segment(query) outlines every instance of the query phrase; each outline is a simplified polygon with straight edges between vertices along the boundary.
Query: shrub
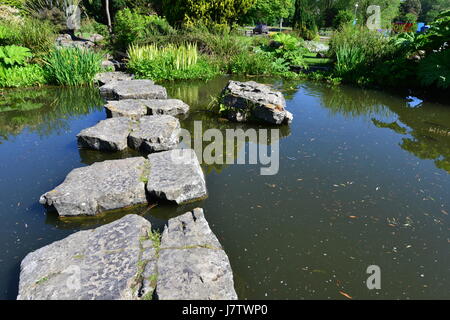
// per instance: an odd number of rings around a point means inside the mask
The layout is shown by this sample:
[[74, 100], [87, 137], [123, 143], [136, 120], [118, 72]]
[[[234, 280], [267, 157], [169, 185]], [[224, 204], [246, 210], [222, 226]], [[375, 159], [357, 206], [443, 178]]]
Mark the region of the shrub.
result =
[[45, 73], [42, 67], [36, 64], [30, 64], [32, 65], [20, 66], [16, 66], [9, 68], [5, 68], [0, 65], [0, 87], [27, 87], [31, 86], [42, 85], [46, 83]]
[[352, 12], [348, 10], [340, 10], [335, 17], [333, 21], [333, 26], [335, 29], [339, 29], [343, 27], [344, 26], [348, 25], [353, 21], [354, 17]]
[[29, 49], [24, 47], [16, 46], [4, 46], [0, 48], [0, 64], [4, 67], [11, 67], [17, 65], [21, 66], [25, 65], [26, 61], [32, 57], [32, 55]]
[[188, 44], [179, 46], [173, 45], [169, 45], [165, 47], [159, 47], [155, 45], [139, 46], [131, 46], [128, 51], [129, 60], [127, 65], [129, 70], [141, 78], [149, 78], [155, 80], [200, 79], [205, 79], [210, 78], [218, 73], [217, 68], [204, 58], [200, 57], [197, 48], [195, 44]]
[[394, 58], [397, 52], [397, 49], [390, 39], [375, 31], [371, 31], [366, 28], [362, 28], [351, 26], [345, 26], [335, 33], [330, 44], [330, 55], [335, 61], [335, 72], [337, 76], [342, 77], [345, 81], [352, 82], [366, 82], [367, 78], [371, 78], [371, 72], [376, 65], [390, 59]]
[[255, 50], [255, 52], [250, 52], [242, 53], [233, 57], [228, 67], [228, 72], [233, 74], [254, 75], [286, 75], [289, 71], [289, 65], [284, 59], [275, 57], [272, 53], [261, 51], [263, 50]]
[[94, 77], [101, 69], [102, 56], [99, 54], [88, 50], [77, 48], [64, 48], [62, 49], [52, 51], [45, 59], [47, 76], [50, 82], [60, 85], [70, 85], [74, 86], [79, 85], [92, 85], [94, 82]]
[[118, 49], [125, 50], [130, 44], [140, 44], [144, 43], [153, 36], [169, 35], [174, 33], [174, 30], [165, 19], [157, 16], [145, 16], [127, 8], [122, 10], [121, 10], [116, 14], [115, 21], [114, 30], [116, 37], [115, 45]]
[[426, 86], [430, 86], [434, 85], [439, 88], [446, 89], [450, 87], [450, 49], [439, 52], [433, 53], [426, 58], [420, 63], [418, 71], [418, 75], [421, 80], [422, 85]]
[[17, 45], [26, 47], [30, 49], [34, 56], [41, 57], [49, 52], [53, 48], [56, 37], [56, 32], [53, 26], [48, 21], [42, 21], [32, 18], [25, 18], [20, 22], [2, 21], [0, 23], [0, 44], [5, 45]]

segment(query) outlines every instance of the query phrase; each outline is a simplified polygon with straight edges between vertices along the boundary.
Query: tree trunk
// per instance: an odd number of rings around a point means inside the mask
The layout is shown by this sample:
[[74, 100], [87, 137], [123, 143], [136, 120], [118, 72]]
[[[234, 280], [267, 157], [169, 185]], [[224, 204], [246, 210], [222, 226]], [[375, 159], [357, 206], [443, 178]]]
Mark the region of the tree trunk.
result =
[[109, 0], [105, 0], [105, 7], [107, 19], [108, 27], [110, 33], [112, 32], [112, 28], [111, 19], [109, 8]]

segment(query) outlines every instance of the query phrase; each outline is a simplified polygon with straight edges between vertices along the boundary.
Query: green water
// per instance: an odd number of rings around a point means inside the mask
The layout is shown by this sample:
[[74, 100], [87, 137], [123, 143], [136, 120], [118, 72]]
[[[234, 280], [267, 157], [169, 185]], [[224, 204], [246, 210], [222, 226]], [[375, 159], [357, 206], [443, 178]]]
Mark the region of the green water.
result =
[[[136, 211], [150, 220], [155, 228], [161, 230], [168, 219], [197, 206], [204, 208], [207, 220], [228, 254], [234, 272], [237, 294], [242, 299], [347, 299], [343, 293], [357, 299], [450, 298], [450, 174], [450, 106], [427, 103], [409, 104], [405, 97], [378, 92], [306, 82], [286, 82], [264, 79], [259, 81], [272, 84], [285, 94], [289, 111], [294, 114], [294, 123], [280, 130], [280, 170], [276, 176], [260, 176], [260, 165], [203, 165], [209, 193], [209, 199], [184, 207], [164, 206]], [[98, 161], [138, 155], [134, 152], [106, 154], [77, 149], [75, 134], [105, 118], [101, 100], [96, 89], [53, 89], [6, 91], [0, 100], [0, 218], [2, 222], [0, 233], [0, 299], [16, 298], [21, 259], [29, 252], [82, 229], [92, 228], [119, 218], [125, 213], [115, 213], [97, 218], [61, 220], [54, 214], [47, 213], [38, 202], [39, 196], [62, 182], [70, 170]], [[203, 129], [268, 128], [264, 126], [232, 124], [219, 119], [206, 109], [212, 98], [226, 85], [227, 78], [219, 78], [209, 82], [188, 82], [165, 85], [172, 97], [182, 99], [192, 106], [188, 119], [182, 120], [182, 127], [192, 131], [194, 120], [202, 120]], [[369, 291], [366, 286], [368, 265], [378, 265], [381, 269], [381, 290]], [[248, 151], [248, 144], [234, 145], [239, 159]]]

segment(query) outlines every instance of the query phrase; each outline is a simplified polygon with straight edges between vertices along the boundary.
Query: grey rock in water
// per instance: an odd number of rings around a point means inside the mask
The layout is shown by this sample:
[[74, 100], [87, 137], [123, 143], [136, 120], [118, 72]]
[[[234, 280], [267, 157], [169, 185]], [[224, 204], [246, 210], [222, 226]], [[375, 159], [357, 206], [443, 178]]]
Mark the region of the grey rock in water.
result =
[[180, 100], [176, 99], [168, 99], [164, 100], [156, 99], [150, 100], [143, 100], [142, 102], [147, 108], [150, 115], [170, 115], [174, 116], [187, 114], [190, 108], [187, 104]]
[[104, 85], [111, 82], [116, 81], [120, 81], [131, 80], [133, 79], [133, 75], [127, 74], [128, 73], [117, 71], [113, 71], [115, 72], [105, 72], [97, 74], [94, 80], [101, 85]]
[[75, 169], [70, 172], [62, 184], [41, 196], [40, 203], [56, 210], [60, 216], [93, 216], [107, 211], [129, 207], [147, 203], [147, 199], [145, 189], [145, 178], [148, 173], [148, 161], [142, 157], [137, 157], [120, 160], [112, 160], [95, 163], [90, 166]]
[[129, 100], [109, 101], [105, 107], [108, 117], [128, 117], [133, 119], [137, 119], [145, 115], [168, 115], [175, 116], [188, 114], [189, 106], [180, 100], [174, 99], [131, 99]]
[[[175, 148], [179, 144], [180, 127], [180, 123], [177, 118], [167, 115], [157, 115], [155, 116], [145, 116], [140, 118], [135, 128], [131, 132], [128, 137], [128, 144], [131, 148], [145, 152], [156, 152], [168, 150]], [[120, 117], [115, 119], [121, 119]]]
[[155, 116], [145, 116], [141, 117], [137, 120], [133, 120], [127, 117], [112, 118], [101, 121], [96, 126], [82, 130], [77, 136], [79, 148], [87, 148], [102, 151], [123, 151], [128, 147], [148, 153], [169, 150], [177, 147], [181, 130], [179, 120], [174, 117], [166, 115], [159, 115]]
[[217, 300], [237, 300], [237, 295], [234, 288], [233, 276], [229, 260], [216, 237], [211, 230], [204, 216], [202, 209], [197, 209], [170, 220], [162, 235], [158, 264], [157, 294], [160, 300]]
[[222, 102], [227, 108], [226, 115], [229, 120], [238, 122], [255, 121], [260, 121], [278, 125], [291, 123], [293, 116], [285, 109], [286, 105], [285, 99], [282, 93], [274, 90], [268, 86], [251, 81], [247, 82], [230, 81], [222, 92]]
[[[142, 243], [151, 231], [151, 224], [145, 219], [137, 215], [128, 215], [121, 219], [93, 230], [77, 232], [62, 240], [50, 244], [27, 255], [21, 264], [18, 300], [123, 300], [138, 299], [142, 292], [152, 295], [152, 284], [144, 285], [142, 268], [152, 276], [152, 266], [156, 266], [156, 251], [151, 245], [143, 248]], [[142, 251], [146, 253], [145, 258]]]
[[79, 146], [83, 148], [88, 148], [96, 150], [109, 151], [121, 151], [127, 148], [127, 140], [133, 126], [133, 120], [123, 117], [121, 118], [113, 118], [101, 121], [93, 127], [82, 130], [77, 136]]
[[146, 106], [142, 103], [140, 99], [133, 99], [129, 100], [108, 101], [105, 107], [106, 113], [109, 118], [120, 117], [126, 117], [137, 120], [143, 116], [148, 114], [148, 110]]
[[155, 85], [153, 81], [149, 80], [124, 80], [122, 81], [113, 81], [106, 84], [100, 87], [100, 93], [105, 97], [112, 100], [137, 99], [167, 99], [167, 92], [165, 88], [159, 85]]
[[148, 175], [147, 190], [150, 196], [157, 199], [171, 201], [179, 204], [196, 201], [207, 197], [207, 190], [204, 175], [194, 150], [190, 149], [176, 149], [174, 150], [150, 154], [148, 158], [150, 162], [150, 171]]

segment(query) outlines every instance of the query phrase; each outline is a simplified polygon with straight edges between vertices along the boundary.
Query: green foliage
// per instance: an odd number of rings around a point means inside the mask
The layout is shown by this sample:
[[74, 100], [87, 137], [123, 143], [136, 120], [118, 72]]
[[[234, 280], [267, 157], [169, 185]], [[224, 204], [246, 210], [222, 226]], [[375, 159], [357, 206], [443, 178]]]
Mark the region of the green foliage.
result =
[[47, 53], [53, 48], [56, 37], [56, 33], [54, 28], [48, 21], [42, 21], [32, 18], [24, 18], [22, 22], [4, 21], [0, 21], [0, 44], [5, 45], [13, 45], [26, 47], [30, 49], [34, 56], [41, 57]]
[[337, 14], [334, 18], [333, 22], [333, 26], [335, 29], [339, 29], [343, 27], [344, 26], [348, 25], [354, 20], [354, 16], [352, 12], [348, 10], [339, 10]]
[[92, 51], [76, 48], [66, 48], [52, 51], [45, 59], [46, 65], [46, 71], [50, 82], [55, 84], [62, 85], [76, 86], [81, 85], [93, 85], [95, 76], [101, 69], [102, 56]]
[[93, 19], [87, 18], [82, 21], [81, 26], [79, 32], [82, 34], [99, 34], [105, 37], [109, 37], [108, 27], [105, 25], [98, 22]]
[[424, 86], [430, 86], [434, 85], [439, 88], [444, 89], [450, 88], [450, 49], [439, 52], [433, 53], [427, 57], [420, 63], [418, 71], [419, 78]]
[[445, 42], [448, 42], [450, 38], [450, 10], [442, 12], [432, 24], [430, 28], [426, 34], [419, 36], [417, 40], [422, 49], [430, 51], [433, 50], [437, 50], [441, 48]]
[[4, 46], [0, 48], [0, 65], [7, 67], [11, 67], [17, 65], [21, 66], [25, 65], [26, 61], [32, 57], [32, 55], [29, 49], [24, 47], [16, 46]]
[[269, 25], [278, 25], [281, 17], [285, 22], [291, 20], [294, 13], [294, 0], [256, 0], [255, 4], [251, 7], [247, 13], [240, 19], [244, 23], [253, 25], [259, 23], [265, 23]]
[[336, 60], [335, 69], [336, 76], [342, 77], [345, 81], [365, 84], [370, 77], [370, 73], [376, 65], [395, 56], [396, 51], [395, 47], [390, 40], [377, 32], [368, 29], [351, 26], [345, 26], [335, 33], [330, 44], [330, 56]]
[[14, 66], [10, 68], [5, 68], [2, 66], [0, 66], [0, 87], [27, 87], [45, 84], [46, 82], [44, 71], [40, 65], [34, 64], [23, 66]]
[[208, 79], [218, 74], [218, 69], [210, 63], [206, 59], [199, 56], [196, 45], [190, 44], [177, 46], [171, 45], [162, 48], [155, 45], [143, 46], [139, 47], [131, 46], [128, 51], [129, 60], [127, 66], [130, 71], [140, 78], [149, 78], [156, 81], [159, 80], [198, 79]]
[[229, 72], [233, 74], [252, 75], [270, 75], [281, 74], [289, 71], [289, 67], [285, 61], [281, 59], [276, 59], [270, 54], [262, 51], [256, 52], [248, 52], [239, 54], [233, 57], [229, 65]]
[[298, 32], [301, 37], [307, 40], [313, 40], [316, 36], [318, 31], [317, 27], [316, 18], [313, 12], [314, 10], [313, 2], [310, 0], [295, 0], [295, 10], [293, 20], [293, 25], [294, 29]]
[[256, 0], [163, 0], [163, 4], [164, 12], [171, 25], [193, 24], [200, 22], [207, 25], [213, 25], [217, 24], [222, 25], [232, 25], [252, 7]]
[[301, 66], [306, 67], [307, 65], [303, 57], [304, 55], [308, 53], [308, 50], [302, 46], [300, 41], [295, 37], [291, 35], [283, 33], [279, 33], [272, 38], [277, 45], [274, 49], [274, 53], [276, 58], [282, 59], [286, 61], [290, 65]]
[[115, 18], [114, 30], [116, 37], [116, 48], [123, 50], [127, 49], [130, 44], [143, 43], [151, 36], [170, 35], [174, 33], [174, 30], [165, 19], [157, 16], [146, 16], [127, 8], [118, 12]]

